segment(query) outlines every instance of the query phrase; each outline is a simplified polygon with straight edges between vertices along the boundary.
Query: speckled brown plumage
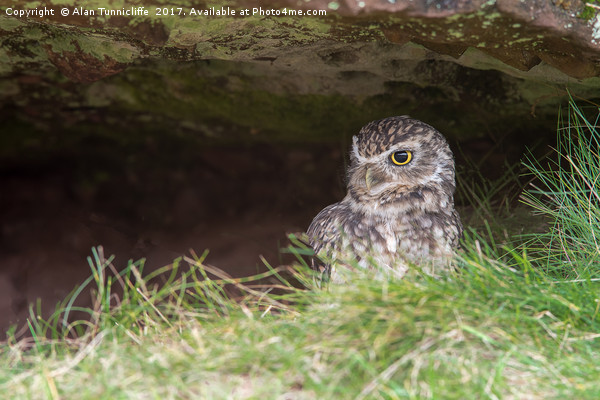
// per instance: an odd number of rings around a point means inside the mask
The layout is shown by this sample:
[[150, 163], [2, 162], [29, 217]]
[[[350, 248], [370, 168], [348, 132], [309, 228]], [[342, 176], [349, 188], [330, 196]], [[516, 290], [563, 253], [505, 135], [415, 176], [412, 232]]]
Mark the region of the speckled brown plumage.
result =
[[[380, 269], [403, 277], [410, 263], [422, 264], [429, 272], [436, 274], [447, 265], [446, 260], [454, 251], [462, 234], [462, 227], [459, 216], [454, 208], [455, 170], [453, 155], [444, 137], [431, 126], [407, 116], [400, 116], [369, 122], [353, 139], [348, 176], [347, 196], [341, 201], [325, 208], [314, 218], [307, 231], [309, 242], [318, 258], [313, 261], [313, 267], [331, 276], [333, 281], [341, 281], [336, 269], [354, 266], [369, 268], [376, 264]], [[413, 157], [404, 166], [393, 163], [392, 154], [406, 155], [408, 152]]]

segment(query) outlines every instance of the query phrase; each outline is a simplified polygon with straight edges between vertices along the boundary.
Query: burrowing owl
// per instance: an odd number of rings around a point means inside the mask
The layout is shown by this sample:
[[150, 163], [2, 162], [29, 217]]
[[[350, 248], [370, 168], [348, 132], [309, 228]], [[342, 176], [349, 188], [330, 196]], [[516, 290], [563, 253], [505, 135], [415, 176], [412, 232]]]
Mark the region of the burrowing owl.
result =
[[398, 116], [370, 122], [353, 139], [348, 172], [347, 196], [342, 200], [325, 208], [314, 218], [307, 231], [309, 242], [319, 259], [313, 261], [313, 267], [336, 281], [343, 281], [336, 269], [357, 267], [368, 268], [375, 266], [398, 276], [404, 276], [410, 263], [420, 264], [434, 273], [454, 251], [462, 234], [462, 227], [459, 216], [454, 207], [455, 171], [453, 155], [444, 137], [435, 129], [429, 125], [406, 116]]

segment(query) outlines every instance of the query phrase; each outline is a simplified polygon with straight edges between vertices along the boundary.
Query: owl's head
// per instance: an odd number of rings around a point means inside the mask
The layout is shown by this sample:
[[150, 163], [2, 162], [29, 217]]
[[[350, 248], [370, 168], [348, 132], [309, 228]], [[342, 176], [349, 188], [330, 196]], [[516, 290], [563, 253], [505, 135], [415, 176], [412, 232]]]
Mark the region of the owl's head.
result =
[[354, 137], [350, 159], [348, 186], [349, 195], [356, 201], [381, 205], [412, 197], [417, 201], [419, 196], [435, 191], [435, 197], [445, 194], [452, 201], [455, 185], [454, 158], [446, 140], [441, 133], [429, 125], [406, 116], [398, 116], [370, 122], [362, 128], [358, 135]]

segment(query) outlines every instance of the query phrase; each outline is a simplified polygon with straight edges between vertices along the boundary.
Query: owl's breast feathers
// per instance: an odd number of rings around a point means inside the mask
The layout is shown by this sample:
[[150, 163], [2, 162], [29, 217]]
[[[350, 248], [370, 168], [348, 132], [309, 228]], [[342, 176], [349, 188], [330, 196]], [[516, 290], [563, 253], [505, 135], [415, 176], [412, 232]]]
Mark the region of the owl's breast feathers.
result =
[[394, 269], [403, 274], [407, 268], [407, 262], [419, 263], [423, 261], [438, 260], [448, 257], [458, 245], [462, 232], [462, 227], [459, 216], [453, 208], [436, 212], [425, 211], [420, 213], [382, 214], [369, 214], [358, 212], [351, 207], [351, 203], [347, 198], [342, 201], [331, 205], [322, 210], [313, 220], [307, 231], [310, 243], [316, 256], [313, 260], [313, 269], [327, 274], [331, 273], [331, 263], [340, 263], [348, 267], [353, 264], [368, 269], [372, 262], [382, 264], [377, 266]]

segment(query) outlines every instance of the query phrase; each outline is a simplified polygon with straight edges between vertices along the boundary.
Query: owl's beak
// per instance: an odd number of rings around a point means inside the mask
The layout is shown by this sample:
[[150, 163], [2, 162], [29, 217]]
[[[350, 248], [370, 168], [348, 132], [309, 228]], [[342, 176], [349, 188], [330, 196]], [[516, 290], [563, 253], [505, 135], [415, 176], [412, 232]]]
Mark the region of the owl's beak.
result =
[[365, 181], [367, 190], [369, 190], [378, 183], [378, 180], [374, 176], [371, 168], [367, 168], [365, 176]]

